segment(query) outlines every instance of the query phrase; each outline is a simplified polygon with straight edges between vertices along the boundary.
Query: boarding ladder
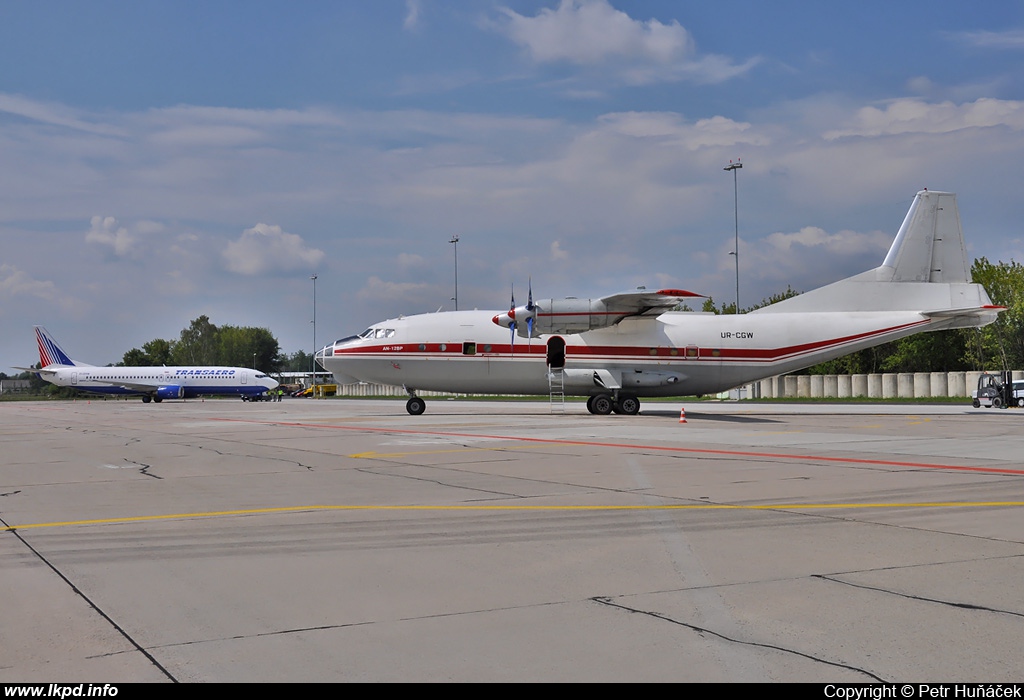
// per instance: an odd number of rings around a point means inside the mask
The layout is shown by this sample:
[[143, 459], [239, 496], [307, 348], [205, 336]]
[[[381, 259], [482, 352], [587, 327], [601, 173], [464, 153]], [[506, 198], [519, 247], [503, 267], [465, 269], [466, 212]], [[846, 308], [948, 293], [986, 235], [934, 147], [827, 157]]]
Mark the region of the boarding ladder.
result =
[[564, 414], [565, 406], [564, 381], [564, 373], [562, 368], [549, 368], [548, 377], [549, 381], [550, 407], [552, 413], [558, 412]]

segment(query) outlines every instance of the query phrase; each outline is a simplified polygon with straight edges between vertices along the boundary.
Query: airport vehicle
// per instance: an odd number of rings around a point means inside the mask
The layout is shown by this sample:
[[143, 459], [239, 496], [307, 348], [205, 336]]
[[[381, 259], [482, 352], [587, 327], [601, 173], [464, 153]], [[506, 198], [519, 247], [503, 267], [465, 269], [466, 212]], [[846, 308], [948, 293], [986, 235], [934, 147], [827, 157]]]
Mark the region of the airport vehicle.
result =
[[163, 400], [222, 395], [249, 397], [261, 396], [278, 385], [277, 381], [257, 370], [237, 367], [186, 366], [114, 367], [97, 367], [73, 360], [43, 327], [36, 325], [35, 330], [40, 356], [40, 369], [19, 367], [15, 369], [37, 373], [45, 380], [59, 386], [68, 386], [87, 392], [120, 395], [140, 395], [144, 403], [159, 402]]
[[531, 288], [528, 304], [503, 311], [458, 311], [408, 316], [377, 323], [359, 335], [343, 338], [317, 352], [318, 361], [341, 383], [364, 381], [403, 386], [410, 395], [406, 408], [413, 415], [424, 413], [425, 403], [416, 390], [484, 393], [588, 396], [587, 408], [594, 414], [637, 414], [641, 397], [708, 395], [924, 331], [983, 326], [994, 321], [1003, 307], [994, 306], [982, 285], [972, 283], [955, 194], [922, 190], [917, 195], [880, 267], [740, 316], [669, 310], [693, 294], [684, 290], [634, 291], [597, 299], [545, 299], [534, 302]]
[[977, 388], [972, 393], [972, 404], [974, 408], [984, 407], [989, 408], [1002, 408], [1014, 406], [1024, 408], [1024, 381], [1014, 381], [1010, 372], [1005, 371], [998, 374], [990, 373], [984, 373], [979, 377]]

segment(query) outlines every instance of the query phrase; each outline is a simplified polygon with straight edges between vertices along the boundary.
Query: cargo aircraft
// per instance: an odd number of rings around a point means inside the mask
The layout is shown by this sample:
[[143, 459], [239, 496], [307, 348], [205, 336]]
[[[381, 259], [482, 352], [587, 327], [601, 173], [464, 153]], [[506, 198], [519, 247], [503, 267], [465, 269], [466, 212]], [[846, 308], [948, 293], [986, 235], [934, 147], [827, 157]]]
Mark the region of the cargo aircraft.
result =
[[143, 403], [160, 402], [164, 399], [178, 399], [219, 395], [250, 397], [262, 394], [278, 386], [278, 382], [258, 370], [235, 367], [187, 366], [97, 367], [72, 360], [43, 326], [36, 326], [35, 330], [40, 357], [40, 368], [15, 368], [39, 374], [44, 380], [59, 386], [66, 386], [92, 393], [124, 395], [141, 395]]
[[972, 283], [955, 194], [923, 190], [917, 194], [881, 266], [740, 316], [672, 310], [696, 294], [676, 289], [631, 291], [597, 299], [532, 299], [532, 288], [527, 304], [504, 311], [460, 311], [406, 316], [378, 323], [357, 336], [343, 338], [317, 352], [317, 359], [342, 383], [361, 381], [402, 386], [408, 393], [407, 411], [416, 416], [426, 409], [416, 390], [493, 394], [588, 395], [587, 410], [598, 415], [639, 413], [641, 397], [687, 396], [716, 393], [761, 379], [786, 373], [920, 332], [983, 326], [994, 321], [1003, 307], [994, 306], [982, 285]]

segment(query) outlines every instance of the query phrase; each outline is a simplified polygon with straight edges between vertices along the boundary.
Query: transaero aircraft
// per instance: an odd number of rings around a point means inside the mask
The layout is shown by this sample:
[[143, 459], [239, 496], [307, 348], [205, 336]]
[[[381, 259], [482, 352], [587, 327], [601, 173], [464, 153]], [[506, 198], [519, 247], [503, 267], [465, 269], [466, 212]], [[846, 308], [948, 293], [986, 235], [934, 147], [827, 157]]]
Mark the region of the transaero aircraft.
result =
[[219, 395], [251, 396], [261, 394], [277, 387], [278, 382], [258, 370], [235, 367], [217, 367], [207, 366], [97, 367], [72, 360], [43, 327], [37, 325], [35, 329], [40, 357], [41, 369], [27, 368], [15, 368], [37, 373], [45, 380], [59, 386], [69, 386], [83, 391], [106, 394], [141, 395], [143, 403], [160, 402], [164, 399], [178, 399]]
[[1004, 307], [994, 306], [982, 285], [973, 284], [954, 193], [919, 191], [882, 264], [871, 270], [740, 316], [670, 310], [694, 294], [682, 290], [634, 291], [596, 299], [547, 299], [529, 303], [506, 311], [460, 311], [408, 316], [378, 323], [357, 336], [343, 338], [317, 352], [318, 360], [341, 383], [361, 381], [403, 386], [410, 395], [406, 410], [416, 416], [426, 409], [416, 390], [493, 394], [588, 395], [587, 410], [598, 415], [639, 413], [641, 397], [713, 394], [760, 379], [793, 371], [920, 332], [983, 326], [993, 322]]

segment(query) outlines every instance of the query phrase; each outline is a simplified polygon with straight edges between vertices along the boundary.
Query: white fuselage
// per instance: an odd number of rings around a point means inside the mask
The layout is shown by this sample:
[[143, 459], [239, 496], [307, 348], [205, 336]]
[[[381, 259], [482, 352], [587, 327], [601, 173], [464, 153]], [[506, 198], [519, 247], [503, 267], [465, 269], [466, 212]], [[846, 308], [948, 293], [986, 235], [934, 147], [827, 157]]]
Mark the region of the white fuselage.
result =
[[228, 395], [249, 396], [263, 393], [276, 387], [278, 382], [258, 370], [234, 367], [166, 367], [116, 367], [68, 366], [57, 368], [50, 366], [47, 373], [42, 375], [44, 379], [59, 386], [68, 386], [85, 391], [107, 394], [146, 395], [151, 394], [158, 398], [189, 398], [199, 396]]
[[735, 315], [719, 315], [689, 312], [668, 312], [656, 317], [632, 317], [608, 327], [577, 334], [547, 335], [529, 340], [516, 336], [513, 345], [511, 332], [494, 324], [494, 311], [467, 311], [417, 315], [382, 322], [355, 338], [341, 340], [318, 353], [323, 365], [342, 382], [347, 378], [370, 382], [404, 386], [411, 390], [435, 390], [452, 392], [545, 395], [550, 391], [548, 366], [559, 366], [558, 348], [564, 340], [564, 393], [572, 395], [594, 395], [615, 389], [638, 396], [682, 396], [715, 393], [755, 380], [795, 370], [924, 330], [940, 330], [948, 324], [913, 311], [855, 312], [807, 312]]

